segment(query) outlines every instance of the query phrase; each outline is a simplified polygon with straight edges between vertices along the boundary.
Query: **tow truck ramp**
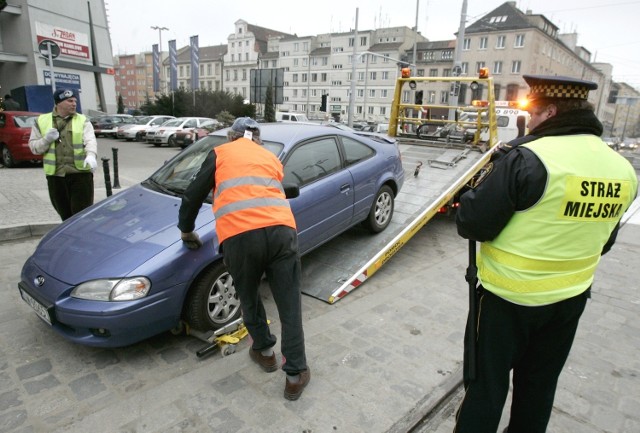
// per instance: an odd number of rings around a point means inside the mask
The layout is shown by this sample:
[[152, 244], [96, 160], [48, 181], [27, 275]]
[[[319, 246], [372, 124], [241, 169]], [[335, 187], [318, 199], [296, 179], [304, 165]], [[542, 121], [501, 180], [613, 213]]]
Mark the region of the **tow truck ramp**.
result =
[[[333, 304], [355, 289], [369, 278], [403, 246], [407, 243], [410, 238], [446, 205], [452, 200], [455, 195], [489, 159], [491, 152], [482, 153], [479, 149], [464, 149], [464, 157], [460, 157], [461, 151], [448, 148], [401, 144], [402, 159], [406, 175], [404, 185], [395, 199], [395, 207], [392, 222], [382, 233], [372, 234], [362, 227], [354, 227], [331, 241], [302, 258], [302, 289], [303, 293]], [[431, 167], [425, 163], [432, 160], [456, 162], [448, 165], [446, 170]], [[417, 175], [413, 175], [419, 163], [423, 164]]]

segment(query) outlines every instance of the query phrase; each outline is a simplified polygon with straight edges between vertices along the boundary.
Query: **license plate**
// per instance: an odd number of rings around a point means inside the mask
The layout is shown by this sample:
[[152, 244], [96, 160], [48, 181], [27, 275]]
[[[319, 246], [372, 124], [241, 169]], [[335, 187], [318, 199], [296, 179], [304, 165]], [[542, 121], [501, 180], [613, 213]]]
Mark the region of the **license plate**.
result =
[[33, 308], [38, 316], [43, 320], [50, 325], [52, 325], [51, 319], [47, 308], [41, 304], [31, 296], [22, 289], [20, 289], [21, 296], [26, 303]]

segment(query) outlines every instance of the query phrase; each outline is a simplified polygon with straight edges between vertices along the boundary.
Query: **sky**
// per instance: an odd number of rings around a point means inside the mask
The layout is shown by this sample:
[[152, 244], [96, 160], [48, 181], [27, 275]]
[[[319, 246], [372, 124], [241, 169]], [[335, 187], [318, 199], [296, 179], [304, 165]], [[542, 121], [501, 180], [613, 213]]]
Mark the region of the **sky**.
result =
[[[163, 51], [168, 51], [168, 41], [175, 39], [178, 48], [189, 45], [189, 37], [199, 35], [199, 47], [226, 44], [228, 35], [233, 33], [235, 21], [242, 19], [254, 25], [301, 36], [307, 36], [335, 32], [349, 32], [357, 26], [359, 31], [398, 26], [417, 27], [423, 36], [432, 41], [453, 39], [460, 26], [463, 0], [262, 0], [184, 0], [169, 3], [156, 0], [105, 0], [114, 54], [132, 54], [151, 50], [152, 45], [159, 42], [160, 32], [150, 28], [154, 26], [169, 28], [161, 32]], [[521, 10], [544, 15], [564, 33], [577, 32], [578, 44], [591, 52], [592, 61], [613, 64], [613, 81], [624, 82], [640, 90], [640, 0], [516, 0], [516, 6]], [[502, 4], [504, 0], [467, 0], [466, 26], [470, 25]]]

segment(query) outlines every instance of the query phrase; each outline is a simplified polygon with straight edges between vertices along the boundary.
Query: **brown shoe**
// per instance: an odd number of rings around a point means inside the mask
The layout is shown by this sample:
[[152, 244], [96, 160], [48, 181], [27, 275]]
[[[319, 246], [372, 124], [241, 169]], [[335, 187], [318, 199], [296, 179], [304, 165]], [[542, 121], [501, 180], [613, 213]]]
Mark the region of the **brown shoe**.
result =
[[284, 395], [285, 399], [290, 400], [297, 400], [301, 395], [304, 389], [310, 380], [310, 369], [308, 368], [300, 373], [300, 380], [296, 383], [291, 383], [287, 377], [284, 391]]
[[271, 356], [266, 356], [262, 355], [261, 351], [255, 350], [250, 348], [250, 358], [255, 362], [266, 372], [275, 372], [278, 368], [276, 357], [274, 352]]

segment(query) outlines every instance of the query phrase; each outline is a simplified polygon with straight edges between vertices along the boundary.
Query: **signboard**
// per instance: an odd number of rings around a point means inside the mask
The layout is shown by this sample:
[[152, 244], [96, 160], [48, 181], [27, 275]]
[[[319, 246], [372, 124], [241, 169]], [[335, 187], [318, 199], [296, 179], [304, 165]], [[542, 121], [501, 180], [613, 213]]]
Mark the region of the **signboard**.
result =
[[341, 105], [331, 105], [331, 112], [334, 113], [340, 113], [341, 109]]
[[38, 45], [45, 40], [50, 40], [55, 42], [59, 47], [61, 56], [90, 60], [89, 39], [87, 34], [35, 21], [36, 32]]
[[[71, 89], [75, 90], [81, 96], [81, 78], [79, 74], [66, 73], [54, 72], [55, 82], [55, 89]], [[45, 85], [52, 85], [51, 78], [51, 73], [48, 69], [43, 71]], [[78, 99], [77, 104], [77, 111], [82, 113], [80, 99]], [[53, 97], [52, 100], [53, 103]]]
[[284, 72], [284, 68], [274, 68], [270, 69], [250, 69], [250, 102], [265, 104], [266, 92], [269, 86], [271, 86], [272, 92], [272, 103], [275, 105], [283, 103]]
[[48, 59], [50, 55], [52, 59], [57, 58], [60, 54], [60, 47], [52, 40], [45, 39], [40, 42], [38, 48], [41, 55]]

